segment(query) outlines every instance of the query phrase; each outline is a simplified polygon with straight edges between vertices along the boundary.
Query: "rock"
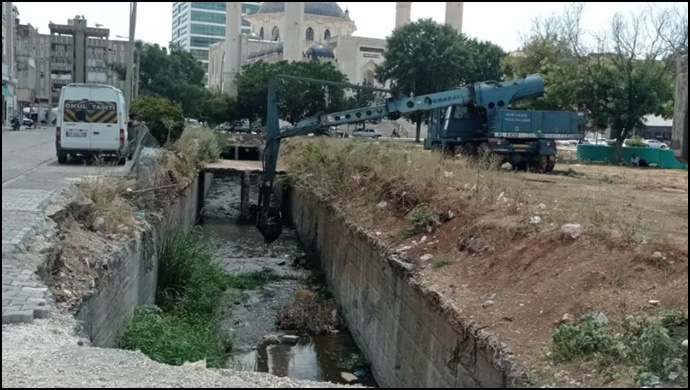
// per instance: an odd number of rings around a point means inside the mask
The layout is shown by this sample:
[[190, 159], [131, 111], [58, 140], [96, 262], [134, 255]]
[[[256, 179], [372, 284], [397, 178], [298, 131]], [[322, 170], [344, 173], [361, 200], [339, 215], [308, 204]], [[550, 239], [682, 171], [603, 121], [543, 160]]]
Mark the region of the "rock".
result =
[[97, 217], [92, 224], [91, 228], [92, 228], [93, 231], [98, 231], [102, 230], [103, 226], [105, 225], [105, 221], [103, 217]]
[[376, 207], [381, 210], [381, 209], [385, 209], [388, 205], [389, 204], [385, 201], [380, 201], [382, 202], [378, 203]]
[[358, 380], [357, 376], [354, 375], [354, 374], [343, 372], [341, 375], [342, 380], [349, 384], [354, 383], [356, 383]]
[[571, 315], [570, 314], [566, 314], [559, 320], [555, 321], [555, 325], [557, 326], [561, 326], [567, 324], [571, 324], [574, 322]]
[[609, 322], [609, 320], [607, 316], [605, 314], [601, 313], [597, 313], [594, 317], [595, 322], [599, 324], [604, 326], [608, 326]]
[[299, 342], [299, 338], [298, 336], [288, 335], [283, 335], [280, 339], [283, 344], [291, 345], [295, 345]]
[[655, 260], [665, 260], [666, 258], [663, 253], [659, 252], [655, 252], [652, 256], [652, 259]]
[[688, 349], [688, 340], [684, 340], [682, 343], [682, 346], [686, 349]]
[[443, 173], [445, 178], [449, 178], [453, 177], [453, 172], [448, 171], [444, 171], [444, 173]]
[[489, 300], [485, 302], [484, 302], [482, 306], [485, 310], [486, 309], [493, 307], [495, 304], [496, 303], [492, 300]]
[[271, 335], [267, 335], [263, 336], [263, 340], [265, 344], [271, 345], [280, 344], [281, 342], [281, 338], [279, 335], [273, 334], [269, 334]]
[[183, 367], [191, 368], [197, 370], [202, 370], [207, 368], [207, 364], [205, 359], [200, 361], [192, 363], [191, 362], [187, 362], [183, 364]]
[[661, 301], [657, 300], [649, 300], [648, 303], [653, 306], [659, 306], [661, 303]]
[[547, 207], [547, 205], [543, 203], [541, 203], [537, 206], [542, 210], [545, 210]]
[[578, 224], [566, 224], [561, 227], [561, 232], [562, 230], [563, 234], [573, 239], [576, 239], [580, 237], [584, 232], [582, 225]]
[[408, 251], [412, 249], [412, 246], [405, 246], [399, 249], [401, 250], [399, 251], [403, 252]]
[[426, 254], [420, 257], [421, 262], [422, 261], [428, 261], [432, 259], [433, 259], [434, 256], [431, 254]]
[[420, 243], [422, 243], [426, 242], [428, 238], [426, 237], [428, 236], [423, 236], [420, 241]]
[[280, 266], [285, 266], [287, 264], [286, 261], [282, 261], [277, 264]]
[[542, 219], [540, 216], [534, 216], [530, 218], [530, 224], [541, 224], [543, 220]]

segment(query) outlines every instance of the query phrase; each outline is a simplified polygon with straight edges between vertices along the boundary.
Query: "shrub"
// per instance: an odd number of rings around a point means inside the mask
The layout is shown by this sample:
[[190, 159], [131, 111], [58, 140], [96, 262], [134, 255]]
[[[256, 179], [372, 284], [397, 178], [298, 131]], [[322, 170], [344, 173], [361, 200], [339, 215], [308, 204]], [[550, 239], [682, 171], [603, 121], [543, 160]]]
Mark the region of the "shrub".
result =
[[644, 140], [639, 136], [635, 136], [625, 141], [625, 146], [630, 147], [634, 147], [643, 148], [647, 146]]
[[183, 132], [178, 141], [171, 148], [194, 159], [197, 165], [207, 161], [213, 161], [218, 159], [223, 151], [227, 146], [228, 142], [227, 135], [209, 128], [199, 127], [188, 127]]
[[[553, 357], [558, 360], [567, 361], [583, 359], [588, 360], [597, 359], [602, 364], [632, 367], [637, 373], [636, 383], [640, 386], [648, 386], [655, 382], [662, 381], [672, 384], [687, 386], [688, 371], [687, 350], [682, 343], [687, 337], [688, 330], [687, 315], [677, 311], [663, 311], [657, 317], [629, 316], [617, 326], [608, 326], [607, 321], [601, 321], [601, 315], [584, 315], [576, 325], [567, 324], [562, 326], [553, 334]], [[620, 330], [614, 333], [613, 329]]]
[[131, 106], [130, 114], [139, 114], [141, 120], [146, 123], [151, 133], [161, 145], [175, 141], [180, 138], [185, 127], [185, 121], [184, 114], [181, 107], [167, 99], [161, 97], [151, 96], [143, 96], [136, 99]]

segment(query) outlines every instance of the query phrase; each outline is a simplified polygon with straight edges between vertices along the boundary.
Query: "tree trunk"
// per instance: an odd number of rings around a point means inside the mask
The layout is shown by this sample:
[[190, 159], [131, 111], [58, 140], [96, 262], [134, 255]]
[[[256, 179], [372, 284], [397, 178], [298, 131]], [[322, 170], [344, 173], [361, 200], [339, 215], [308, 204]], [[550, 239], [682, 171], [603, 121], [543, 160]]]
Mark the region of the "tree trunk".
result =
[[416, 131], [415, 142], [418, 143], [421, 141], [421, 117], [416, 123]]
[[615, 153], [614, 157], [615, 159], [615, 163], [620, 164], [622, 161], [622, 148], [624, 143], [624, 139], [622, 138], [618, 138], [617, 140], [616, 138], [615, 149]]

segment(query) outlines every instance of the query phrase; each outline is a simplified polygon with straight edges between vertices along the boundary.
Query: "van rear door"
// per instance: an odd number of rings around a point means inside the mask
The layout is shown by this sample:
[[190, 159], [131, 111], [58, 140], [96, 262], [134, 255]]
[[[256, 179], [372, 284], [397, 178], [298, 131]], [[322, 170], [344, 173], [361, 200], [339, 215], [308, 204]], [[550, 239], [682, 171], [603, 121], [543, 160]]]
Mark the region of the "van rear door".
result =
[[120, 107], [117, 90], [107, 87], [95, 87], [91, 89], [91, 109], [89, 115], [91, 130], [91, 148], [94, 150], [110, 152], [116, 152], [120, 150], [121, 142], [119, 112], [122, 108]]
[[89, 88], [71, 87], [64, 87], [62, 93], [63, 93], [62, 120], [62, 132], [61, 147], [66, 150], [71, 150], [82, 151], [91, 150], [91, 127], [88, 119], [89, 102], [91, 99]]

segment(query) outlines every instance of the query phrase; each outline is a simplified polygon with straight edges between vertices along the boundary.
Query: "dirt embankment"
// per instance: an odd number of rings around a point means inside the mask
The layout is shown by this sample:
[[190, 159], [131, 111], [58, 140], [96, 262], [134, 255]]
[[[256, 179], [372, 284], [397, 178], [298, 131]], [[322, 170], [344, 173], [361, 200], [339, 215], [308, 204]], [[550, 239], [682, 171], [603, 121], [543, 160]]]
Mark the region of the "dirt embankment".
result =
[[[292, 176], [341, 208], [352, 221], [386, 239], [390, 247], [416, 263], [416, 277], [441, 292], [470, 318], [496, 335], [515, 352], [520, 361], [532, 367], [542, 368], [554, 329], [567, 320], [589, 312], [601, 312], [613, 319], [667, 308], [687, 311], [688, 301], [688, 178], [685, 172], [577, 165], [559, 165], [553, 175], [512, 173], [457, 159], [451, 160], [412, 147], [347, 141], [293, 141], [286, 146], [283, 160]], [[552, 381], [553, 369], [538, 373], [541, 380]], [[580, 383], [603, 384], [590, 376], [575, 379]]]

